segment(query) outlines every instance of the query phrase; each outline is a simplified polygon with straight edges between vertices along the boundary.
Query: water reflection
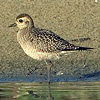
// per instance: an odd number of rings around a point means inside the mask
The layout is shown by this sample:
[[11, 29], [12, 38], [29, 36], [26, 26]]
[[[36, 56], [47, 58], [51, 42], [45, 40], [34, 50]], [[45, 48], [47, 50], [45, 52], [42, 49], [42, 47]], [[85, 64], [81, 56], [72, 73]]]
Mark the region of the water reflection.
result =
[[0, 100], [100, 100], [100, 82], [65, 82], [59, 83], [60, 82], [56, 83], [50, 83], [52, 84], [44, 83], [0, 83]]
[[[48, 83], [48, 95], [47, 100], [54, 100], [54, 97], [52, 96], [51, 89], [51, 85], [52, 84]], [[29, 90], [28, 93], [35, 98], [40, 98], [47, 99], [44, 97], [40, 96], [36, 94], [31, 90]]]

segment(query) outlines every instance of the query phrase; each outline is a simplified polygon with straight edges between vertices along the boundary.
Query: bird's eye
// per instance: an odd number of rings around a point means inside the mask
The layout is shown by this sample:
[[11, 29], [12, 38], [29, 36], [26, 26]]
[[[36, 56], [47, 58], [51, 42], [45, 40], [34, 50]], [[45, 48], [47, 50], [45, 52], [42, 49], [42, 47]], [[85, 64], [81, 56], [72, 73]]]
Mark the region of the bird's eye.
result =
[[19, 22], [22, 23], [24, 21], [21, 19], [19, 19]]

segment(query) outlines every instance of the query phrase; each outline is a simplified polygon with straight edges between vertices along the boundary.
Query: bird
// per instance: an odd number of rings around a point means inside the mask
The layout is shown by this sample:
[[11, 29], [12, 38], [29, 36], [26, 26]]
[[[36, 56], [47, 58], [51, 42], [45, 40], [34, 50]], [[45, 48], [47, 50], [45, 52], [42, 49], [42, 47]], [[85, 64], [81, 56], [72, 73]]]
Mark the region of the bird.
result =
[[42, 28], [35, 27], [34, 22], [31, 16], [25, 13], [18, 15], [16, 18], [14, 23], [9, 25], [8, 27], [16, 27], [16, 25], [19, 29], [18, 33], [17, 34], [17, 38], [18, 42], [26, 54], [32, 58], [40, 61], [43, 60], [44, 60], [47, 66], [48, 74], [48, 82], [50, 82], [50, 72], [51, 68], [50, 64], [48, 64], [47, 60], [51, 60], [50, 61], [53, 59], [59, 59], [61, 56], [66, 55], [70, 52], [74, 51], [87, 50], [92, 49], [94, 48], [86, 47], [77, 46], [75, 45], [70, 43], [66, 40], [65, 40], [61, 37], [55, 33], [50, 30], [46, 29], [42, 29]]

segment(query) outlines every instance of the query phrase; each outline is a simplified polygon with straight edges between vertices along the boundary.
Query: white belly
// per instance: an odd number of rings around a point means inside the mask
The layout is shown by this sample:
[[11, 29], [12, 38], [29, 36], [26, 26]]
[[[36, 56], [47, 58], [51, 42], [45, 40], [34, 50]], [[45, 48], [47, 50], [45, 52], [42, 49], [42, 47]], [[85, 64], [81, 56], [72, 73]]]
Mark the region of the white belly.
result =
[[35, 50], [37, 49], [24, 49], [23, 47], [23, 49], [26, 54], [34, 59], [40, 60], [49, 59], [58, 59], [59, 58], [58, 54], [54, 53], [53, 53], [39, 52]]

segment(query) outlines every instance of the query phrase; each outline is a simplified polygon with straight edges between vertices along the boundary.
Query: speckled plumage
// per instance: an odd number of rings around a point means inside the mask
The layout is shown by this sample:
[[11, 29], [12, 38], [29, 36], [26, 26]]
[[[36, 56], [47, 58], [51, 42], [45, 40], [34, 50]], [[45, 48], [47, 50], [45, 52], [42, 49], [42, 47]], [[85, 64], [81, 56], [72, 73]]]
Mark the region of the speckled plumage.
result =
[[[49, 30], [37, 28], [34, 25], [34, 23], [31, 17], [27, 14], [20, 14], [16, 19], [16, 24], [20, 29], [18, 33], [17, 34], [17, 38], [19, 43], [25, 52], [26, 54], [35, 59], [42, 60], [44, 59], [59, 58], [59, 55], [65, 54], [69, 51], [82, 50], [90, 49], [92, 48], [82, 47], [76, 46], [72, 44], [71, 44], [53, 32]], [[14, 25], [10, 25], [11, 28]]]
[[51, 31], [45, 29], [33, 28], [30, 32], [31, 35], [32, 33], [32, 37], [31, 41], [35, 44], [35, 41], [37, 45], [36, 49], [37, 47], [39, 51], [42, 52], [59, 52], [67, 50], [65, 51], [70, 50], [76, 49], [75, 48], [75, 46], [69, 43], [65, 40], [57, 35]]

